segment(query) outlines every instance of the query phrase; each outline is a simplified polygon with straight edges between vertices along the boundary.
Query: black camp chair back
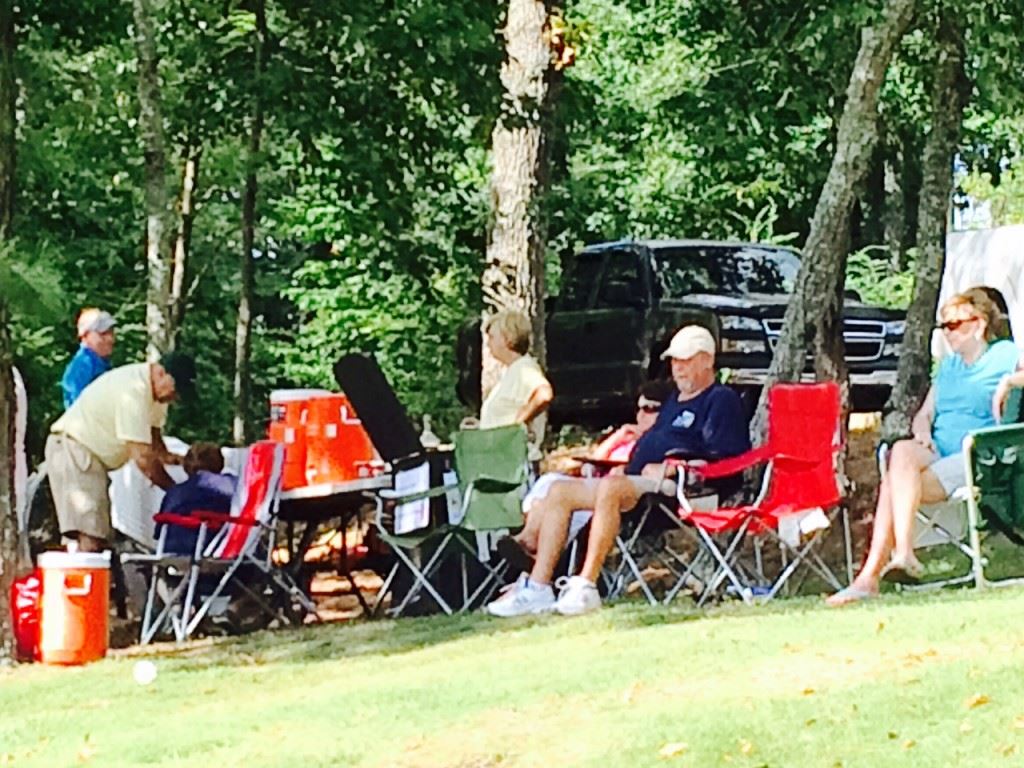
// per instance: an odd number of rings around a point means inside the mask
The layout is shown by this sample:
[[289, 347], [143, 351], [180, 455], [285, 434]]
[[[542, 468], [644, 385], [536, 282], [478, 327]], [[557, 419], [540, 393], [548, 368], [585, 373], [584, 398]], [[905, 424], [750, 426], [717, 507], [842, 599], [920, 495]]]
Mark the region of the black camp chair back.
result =
[[390, 464], [411, 455], [423, 453], [423, 447], [406, 411], [373, 356], [360, 353], [345, 354], [333, 367], [336, 380], [353, 406], [363, 426], [381, 457]]

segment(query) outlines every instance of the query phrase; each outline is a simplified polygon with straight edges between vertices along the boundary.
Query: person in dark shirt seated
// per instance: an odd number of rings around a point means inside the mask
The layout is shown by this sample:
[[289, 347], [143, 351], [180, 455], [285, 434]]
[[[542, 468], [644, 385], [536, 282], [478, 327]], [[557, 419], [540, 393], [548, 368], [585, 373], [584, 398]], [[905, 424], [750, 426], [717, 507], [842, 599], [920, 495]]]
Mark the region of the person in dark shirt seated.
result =
[[[665, 459], [676, 455], [690, 462], [734, 457], [750, 449], [746, 414], [737, 392], [716, 382], [714, 364], [716, 344], [707, 328], [686, 326], [676, 333], [662, 357], [671, 359], [672, 376], [679, 393], [665, 401], [653, 426], [638, 440], [624, 473], [589, 479], [569, 479], [553, 484], [544, 500], [536, 560], [530, 575], [523, 575], [504, 595], [487, 606], [488, 613], [503, 617], [552, 611], [572, 616], [596, 610], [602, 604], [595, 584], [605, 559], [614, 544], [622, 513], [632, 510], [645, 493], [675, 494], [674, 468], [665, 465]], [[593, 509], [586, 559], [579, 575], [570, 577], [556, 601], [551, 586], [553, 572], [565, 543], [572, 512]], [[729, 488], [718, 488], [720, 494]]]
[[[183, 466], [189, 477], [183, 482], [168, 489], [161, 503], [160, 512], [188, 516], [198, 511], [210, 511], [226, 514], [230, 513], [232, 500], [238, 481], [236, 475], [222, 474], [224, 463], [219, 447], [213, 443], [197, 442], [191, 446], [183, 461]], [[163, 551], [170, 554], [194, 554], [199, 530], [176, 525], [169, 525]]]

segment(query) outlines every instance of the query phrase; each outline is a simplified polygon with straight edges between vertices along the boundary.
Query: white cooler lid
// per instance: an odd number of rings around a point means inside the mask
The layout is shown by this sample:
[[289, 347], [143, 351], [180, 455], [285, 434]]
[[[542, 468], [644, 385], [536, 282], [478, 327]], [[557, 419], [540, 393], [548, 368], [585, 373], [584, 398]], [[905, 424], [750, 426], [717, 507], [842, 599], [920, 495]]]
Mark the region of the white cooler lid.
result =
[[110, 553], [76, 552], [72, 553], [56, 551], [41, 553], [38, 557], [38, 567], [43, 570], [110, 569]]
[[332, 394], [329, 390], [313, 388], [306, 388], [304, 389], [283, 389], [273, 390], [270, 395], [269, 399], [271, 403], [280, 403], [307, 400], [311, 398], [327, 396]]

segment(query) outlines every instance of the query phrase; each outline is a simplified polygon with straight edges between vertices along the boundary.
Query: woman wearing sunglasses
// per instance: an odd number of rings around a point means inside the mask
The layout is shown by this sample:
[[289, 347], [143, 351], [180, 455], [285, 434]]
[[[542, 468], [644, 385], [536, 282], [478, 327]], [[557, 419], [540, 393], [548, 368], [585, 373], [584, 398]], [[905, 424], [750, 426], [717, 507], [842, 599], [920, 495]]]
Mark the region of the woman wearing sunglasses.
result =
[[911, 425], [912, 436], [892, 445], [887, 472], [880, 486], [869, 553], [864, 565], [850, 586], [831, 596], [827, 604], [837, 606], [877, 596], [880, 580], [911, 582], [920, 578], [923, 569], [913, 550], [913, 525], [918, 505], [943, 501], [966, 482], [961, 446], [964, 437], [969, 431], [997, 424], [996, 389], [1018, 366], [1019, 354], [1014, 343], [1006, 338], [1006, 316], [993, 300], [991, 289], [978, 287], [953, 296], [940, 308], [940, 328], [951, 351], [940, 363], [932, 384]]

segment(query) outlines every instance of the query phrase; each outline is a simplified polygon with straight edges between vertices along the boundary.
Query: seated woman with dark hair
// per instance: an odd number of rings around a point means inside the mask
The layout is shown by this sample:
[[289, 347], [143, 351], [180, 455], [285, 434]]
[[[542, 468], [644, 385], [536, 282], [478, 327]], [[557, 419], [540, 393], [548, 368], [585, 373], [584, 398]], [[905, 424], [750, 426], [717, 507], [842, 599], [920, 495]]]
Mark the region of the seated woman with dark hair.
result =
[[[219, 446], [208, 442], [197, 442], [192, 445], [183, 460], [183, 466], [189, 477], [183, 482], [168, 489], [161, 503], [160, 512], [188, 516], [198, 511], [210, 511], [226, 514], [230, 513], [232, 499], [239, 479], [235, 475], [223, 474], [224, 462]], [[163, 551], [175, 554], [194, 554], [199, 530], [177, 525], [169, 525]]]

